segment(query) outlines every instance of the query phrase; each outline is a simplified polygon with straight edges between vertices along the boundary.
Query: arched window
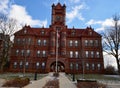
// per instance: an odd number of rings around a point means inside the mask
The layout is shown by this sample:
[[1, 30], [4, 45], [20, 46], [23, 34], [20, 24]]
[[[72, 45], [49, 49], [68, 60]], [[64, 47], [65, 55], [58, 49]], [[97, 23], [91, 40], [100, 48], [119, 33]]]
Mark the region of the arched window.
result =
[[37, 42], [38, 45], [41, 45], [41, 41], [40, 38]]
[[88, 40], [85, 40], [85, 46], [88, 46]]
[[45, 69], [45, 62], [42, 62], [42, 69]]
[[70, 51], [70, 58], [73, 58], [73, 51]]
[[17, 66], [17, 62], [14, 62], [14, 67], [16, 70]]
[[38, 49], [37, 53], [37, 57], [40, 57], [40, 51]]
[[75, 44], [76, 48], [78, 45], [78, 41], [76, 39]]
[[36, 69], [38, 69], [40, 65], [40, 63], [38, 61], [36, 64]]
[[75, 54], [75, 58], [78, 58], [78, 51], [76, 51]]
[[97, 50], [96, 55], [96, 57], [99, 58], [100, 56], [100, 54]]
[[45, 40], [43, 40], [43, 46], [46, 46], [47, 45], [47, 41]]
[[99, 70], [101, 69], [101, 64], [97, 64], [98, 71]]
[[71, 39], [69, 42], [69, 46], [73, 46], [73, 41]]
[[23, 68], [23, 62], [21, 60], [20, 62], [19, 66], [20, 64], [20, 69]]
[[76, 70], [78, 70], [79, 66], [77, 62], [76, 65]]
[[94, 58], [94, 53], [95, 52], [91, 51], [91, 58]]
[[70, 68], [72, 71], [73, 67], [73, 63], [70, 63]]
[[29, 67], [29, 62], [26, 62], [25, 66], [27, 70]]
[[17, 48], [16, 52], [16, 56], [20, 55], [19, 54], [19, 50]]
[[95, 70], [95, 64], [93, 62], [92, 66], [92, 70]]
[[46, 51], [44, 49], [43, 53], [43, 57], [46, 57]]
[[87, 59], [89, 56], [89, 52], [87, 51], [85, 51], [85, 55]]
[[90, 64], [86, 63], [86, 69], [89, 70], [89, 65]]
[[30, 50], [27, 50], [27, 56], [30, 56]]

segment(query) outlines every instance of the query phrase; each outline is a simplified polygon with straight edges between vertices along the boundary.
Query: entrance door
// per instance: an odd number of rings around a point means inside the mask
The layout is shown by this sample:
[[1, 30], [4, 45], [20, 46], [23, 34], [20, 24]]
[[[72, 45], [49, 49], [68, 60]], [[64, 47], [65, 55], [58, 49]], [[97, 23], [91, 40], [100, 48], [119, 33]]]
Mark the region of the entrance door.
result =
[[[65, 71], [65, 67], [63, 63], [61, 62], [57, 62], [57, 71], [60, 72], [64, 72]], [[50, 70], [51, 72], [55, 72], [56, 70], [56, 62], [53, 62], [50, 67]]]

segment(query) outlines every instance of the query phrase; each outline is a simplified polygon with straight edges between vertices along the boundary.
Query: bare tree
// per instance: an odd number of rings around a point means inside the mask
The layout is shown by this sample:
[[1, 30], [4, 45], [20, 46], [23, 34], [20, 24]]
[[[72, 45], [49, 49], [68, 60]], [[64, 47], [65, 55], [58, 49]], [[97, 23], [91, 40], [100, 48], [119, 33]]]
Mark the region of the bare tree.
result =
[[0, 32], [2, 39], [1, 37], [2, 41], [1, 39], [2, 43], [1, 45], [2, 45], [1, 51], [0, 62], [0, 70], [3, 71], [9, 60], [10, 50], [11, 46], [11, 42], [10, 39], [13, 35], [17, 26], [16, 25], [16, 20], [11, 18], [8, 18], [7, 15], [3, 14], [0, 13]]
[[104, 33], [103, 34], [103, 39], [104, 37], [103, 41], [104, 39], [103, 44], [103, 49], [107, 54], [111, 55], [116, 59], [118, 71], [120, 74], [120, 16], [118, 15], [114, 15], [113, 18], [113, 26], [109, 27], [107, 31]]

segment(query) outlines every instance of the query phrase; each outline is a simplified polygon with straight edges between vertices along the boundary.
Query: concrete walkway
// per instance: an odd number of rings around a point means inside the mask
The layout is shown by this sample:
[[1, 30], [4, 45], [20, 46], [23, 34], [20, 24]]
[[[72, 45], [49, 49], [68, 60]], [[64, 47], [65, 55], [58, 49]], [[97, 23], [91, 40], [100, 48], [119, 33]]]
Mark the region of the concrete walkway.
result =
[[[51, 80], [55, 77], [52, 76], [52, 73], [49, 73], [49, 75], [39, 80], [35, 81], [34, 81], [30, 84], [24, 87], [25, 88], [41, 88], [45, 85], [47, 81]], [[58, 77], [59, 81], [60, 88], [76, 88], [76, 86], [66, 77], [64, 73], [60, 73], [60, 76]]]
[[60, 73], [59, 81], [60, 85], [60, 88], [78, 88], [74, 85], [76, 84], [74, 84], [66, 77], [64, 73]]

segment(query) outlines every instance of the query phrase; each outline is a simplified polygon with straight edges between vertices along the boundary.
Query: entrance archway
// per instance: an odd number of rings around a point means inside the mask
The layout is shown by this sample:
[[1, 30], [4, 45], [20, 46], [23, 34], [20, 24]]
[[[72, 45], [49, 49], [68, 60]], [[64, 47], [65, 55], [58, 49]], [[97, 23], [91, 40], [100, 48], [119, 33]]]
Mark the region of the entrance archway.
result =
[[[57, 68], [58, 72], [64, 72], [65, 71], [65, 67], [63, 63], [59, 61], [57, 63]], [[50, 66], [50, 70], [51, 72], [55, 72], [56, 70], [56, 62], [53, 62]]]

